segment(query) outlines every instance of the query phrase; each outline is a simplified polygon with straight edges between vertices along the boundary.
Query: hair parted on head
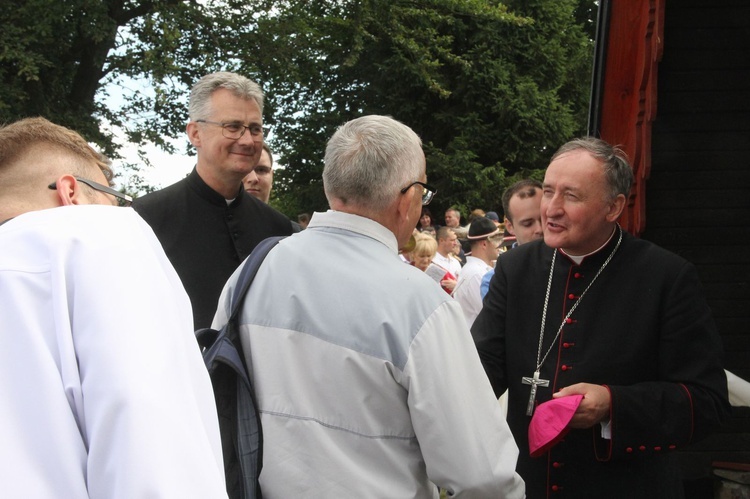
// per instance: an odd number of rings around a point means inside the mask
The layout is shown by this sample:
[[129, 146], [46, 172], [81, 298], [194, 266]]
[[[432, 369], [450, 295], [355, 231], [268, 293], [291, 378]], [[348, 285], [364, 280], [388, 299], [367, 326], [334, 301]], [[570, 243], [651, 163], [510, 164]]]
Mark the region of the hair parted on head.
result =
[[254, 100], [258, 105], [262, 116], [264, 105], [264, 94], [260, 86], [255, 82], [241, 75], [230, 72], [215, 72], [202, 77], [191, 89], [189, 103], [189, 118], [193, 121], [200, 119], [209, 119], [211, 112], [211, 97], [216, 90], [223, 89], [228, 90], [237, 97], [246, 100]]
[[623, 150], [616, 146], [613, 146], [605, 141], [594, 137], [584, 137], [574, 139], [564, 144], [553, 154], [551, 161], [568, 152], [579, 150], [584, 150], [590, 153], [593, 157], [602, 162], [606, 179], [610, 189], [610, 197], [613, 199], [622, 193], [628, 199], [634, 180], [634, 176], [626, 154]]
[[536, 195], [537, 191], [541, 191], [543, 187], [542, 183], [535, 179], [527, 178], [516, 182], [510, 186], [503, 192], [502, 199], [502, 204], [505, 217], [512, 222], [513, 220], [509, 207], [511, 198], [517, 193], [522, 200]]

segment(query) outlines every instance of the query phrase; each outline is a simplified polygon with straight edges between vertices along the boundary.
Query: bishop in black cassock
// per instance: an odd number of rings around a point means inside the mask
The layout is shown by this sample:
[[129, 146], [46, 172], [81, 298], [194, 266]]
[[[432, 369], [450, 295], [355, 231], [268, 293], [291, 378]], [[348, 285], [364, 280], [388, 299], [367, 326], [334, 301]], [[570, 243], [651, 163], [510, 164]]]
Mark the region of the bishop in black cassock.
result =
[[[531, 499], [547, 497], [668, 498], [684, 495], [675, 452], [711, 432], [728, 413], [727, 386], [721, 363], [722, 345], [693, 264], [651, 243], [631, 236], [613, 222], [610, 236], [599, 249], [578, 261], [538, 240], [501, 254], [482, 309], [471, 330], [485, 369], [497, 396], [508, 390], [508, 421], [520, 450], [518, 468]], [[529, 453], [528, 429], [531, 418], [526, 412], [536, 368], [547, 385], [537, 383], [535, 405], [550, 400], [555, 392], [580, 382], [606, 387], [610, 398], [609, 412], [602, 421], [584, 429], [574, 428], [542, 457], [532, 458]], [[557, 234], [576, 231], [575, 210], [582, 199], [590, 199], [562, 180], [575, 195], [569, 217], [553, 211], [559, 185], [546, 185], [541, 210], [546, 240], [556, 241]], [[546, 294], [548, 298], [545, 325], [541, 334]], [[555, 254], [551, 285], [548, 292], [551, 265]]]

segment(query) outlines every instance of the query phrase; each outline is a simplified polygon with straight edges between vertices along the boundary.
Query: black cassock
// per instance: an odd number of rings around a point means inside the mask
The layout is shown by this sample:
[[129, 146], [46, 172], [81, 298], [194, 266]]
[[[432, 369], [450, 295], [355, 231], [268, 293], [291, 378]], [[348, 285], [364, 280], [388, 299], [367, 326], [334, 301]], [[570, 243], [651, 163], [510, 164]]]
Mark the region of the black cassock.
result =
[[606, 246], [577, 265], [560, 251], [556, 257], [541, 356], [551, 347], [550, 353], [540, 369], [540, 378], [550, 381], [548, 387], [538, 386], [536, 404], [548, 401], [556, 390], [580, 382], [607, 385], [611, 394], [611, 439], [602, 439], [600, 424], [585, 430], [573, 430], [543, 457], [529, 457], [528, 426], [532, 417], [525, 415], [531, 386], [522, 383], [522, 377], [533, 377], [536, 365], [542, 315], [553, 250], [539, 240], [516, 248], [500, 255], [483, 309], [471, 329], [482, 362], [497, 396], [508, 390], [508, 421], [520, 450], [518, 472], [525, 479], [528, 498], [557, 497], [658, 498], [683, 497], [682, 483], [674, 452], [712, 431], [729, 413], [726, 379], [722, 366], [721, 342], [694, 266], [684, 259], [653, 244], [624, 233], [619, 249], [568, 319], [553, 346], [559, 326], [617, 244], [617, 232]]
[[179, 276], [190, 298], [193, 309], [194, 325], [196, 329], [210, 327], [217, 308], [220, 293], [229, 277], [260, 241], [269, 237], [290, 235], [293, 230], [290, 220], [281, 213], [246, 193], [238, 183], [237, 198], [228, 205], [224, 197], [206, 185], [194, 168], [189, 176], [163, 189], [134, 200], [133, 207], [150, 225]]

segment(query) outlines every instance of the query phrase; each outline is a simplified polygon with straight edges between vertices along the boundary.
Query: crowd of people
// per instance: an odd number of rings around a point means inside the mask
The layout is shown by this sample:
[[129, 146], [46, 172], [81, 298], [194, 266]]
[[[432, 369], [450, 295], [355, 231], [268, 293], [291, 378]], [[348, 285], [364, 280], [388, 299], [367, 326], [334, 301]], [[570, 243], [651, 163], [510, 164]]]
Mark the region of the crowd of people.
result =
[[[634, 178], [623, 151], [601, 140], [587, 137], [564, 143], [552, 157], [542, 182], [526, 179], [510, 186], [501, 196], [503, 212], [475, 210], [465, 220], [454, 206], [445, 211], [441, 226], [427, 207], [435, 196], [418, 134], [390, 116], [366, 115], [341, 125], [326, 144], [322, 181], [330, 209], [291, 220], [268, 204], [273, 182], [273, 154], [264, 142], [262, 89], [254, 82], [236, 73], [219, 72], [202, 77], [191, 90], [187, 134], [198, 155], [194, 169], [183, 181], [134, 200], [112, 188], [110, 163], [75, 132], [37, 117], [0, 127], [0, 329], [5, 346], [0, 352], [0, 480], [6, 497], [123, 497], [238, 498], [247, 496], [227, 458], [233, 443], [221, 435], [211, 383], [193, 332], [202, 327], [220, 328], [227, 322], [242, 263], [266, 237], [286, 236], [265, 258], [241, 306], [238, 329], [242, 355], [254, 387], [263, 440], [260, 488], [265, 497], [438, 497], [441, 489], [449, 497], [683, 497], [676, 451], [712, 432], [730, 410], [720, 341], [695, 268], [683, 258], [628, 234], [618, 224]], [[507, 413], [497, 401], [507, 396]]]

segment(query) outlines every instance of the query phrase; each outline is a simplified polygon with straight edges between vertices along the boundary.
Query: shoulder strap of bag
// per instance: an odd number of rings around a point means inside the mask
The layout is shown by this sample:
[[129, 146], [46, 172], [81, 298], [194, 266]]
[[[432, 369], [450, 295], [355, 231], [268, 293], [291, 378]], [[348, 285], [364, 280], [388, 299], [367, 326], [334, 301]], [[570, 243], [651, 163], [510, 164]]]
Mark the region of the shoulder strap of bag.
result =
[[246, 260], [241, 271], [236, 284], [230, 305], [231, 311], [227, 322], [233, 322], [237, 317], [242, 307], [244, 297], [260, 266], [271, 249], [282, 239], [287, 236], [275, 236], [263, 240], [254, 248], [250, 255]]
[[227, 486], [231, 497], [240, 497], [248, 499], [262, 499], [258, 478], [262, 467], [263, 442], [261, 422], [251, 376], [251, 371], [246, 364], [238, 334], [238, 318], [246, 294], [261, 264], [270, 251], [284, 237], [271, 237], [258, 244], [242, 265], [231, 299], [229, 316], [226, 324], [218, 331], [209, 328], [196, 331], [199, 344], [204, 347], [203, 358], [211, 378], [218, 411]]
[[195, 334], [200, 347], [204, 350], [203, 357], [210, 371], [212, 367], [209, 362], [213, 363], [215, 355], [210, 351], [217, 341], [218, 336], [225, 330], [230, 330], [228, 326], [236, 320], [242, 307], [243, 300], [260, 266], [269, 252], [278, 242], [287, 236], [276, 236], [265, 239], [258, 244], [242, 264], [242, 268], [235, 286], [230, 303], [230, 312], [226, 324], [219, 330], [208, 328], [203, 328], [196, 331]]

